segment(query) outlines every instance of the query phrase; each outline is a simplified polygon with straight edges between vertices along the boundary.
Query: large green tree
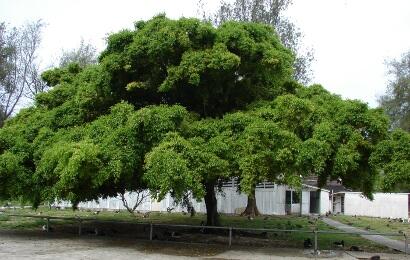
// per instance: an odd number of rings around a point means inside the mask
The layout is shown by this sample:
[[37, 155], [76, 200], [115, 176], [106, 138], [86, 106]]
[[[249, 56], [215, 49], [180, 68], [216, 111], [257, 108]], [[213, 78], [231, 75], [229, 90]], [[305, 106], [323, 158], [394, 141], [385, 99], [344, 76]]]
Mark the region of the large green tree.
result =
[[196, 19], [171, 20], [162, 15], [135, 23], [135, 30], [126, 30], [108, 36], [107, 49], [100, 55], [98, 64], [84, 66], [74, 63], [44, 72], [42, 78], [52, 90], [36, 95], [35, 105], [21, 111], [0, 130], [0, 198], [23, 198], [37, 206], [42, 202], [58, 199], [69, 200], [76, 206], [79, 202], [148, 188], [155, 197], [161, 199], [169, 192], [179, 201], [190, 193], [197, 199], [205, 199], [208, 225], [219, 224], [215, 192], [220, 182], [232, 177], [239, 178], [241, 190], [249, 195], [249, 214], [256, 214], [255, 187], [261, 180], [300, 186], [300, 175], [317, 174], [322, 185], [328, 179], [342, 178], [346, 185], [361, 190], [370, 197], [378, 167], [370, 167], [368, 161], [377, 144], [386, 137], [387, 121], [380, 110], [370, 109], [362, 102], [345, 100], [328, 92], [319, 86], [303, 87], [292, 80], [293, 54], [282, 45], [271, 27], [257, 23], [227, 22], [217, 28]]
[[[161, 15], [150, 20], [135, 23], [135, 30], [122, 31], [109, 36], [106, 49], [100, 56], [98, 65], [83, 66], [73, 63], [46, 72], [41, 76], [52, 90], [36, 96], [35, 106], [24, 110], [7, 123], [0, 133], [1, 169], [2, 198], [21, 197], [37, 205], [43, 201], [58, 199], [71, 200], [74, 205], [82, 201], [149, 187], [160, 198], [166, 192], [170, 192], [177, 198], [181, 198], [180, 182], [173, 182], [167, 186], [158, 186], [156, 161], [183, 159], [190, 170], [183, 173], [201, 175], [196, 181], [197, 187], [187, 185], [184, 192], [193, 192], [198, 199], [203, 196], [207, 204], [208, 224], [217, 224], [215, 185], [222, 179], [230, 175], [228, 159], [219, 130], [210, 134], [218, 118], [230, 111], [240, 109], [256, 100], [270, 100], [286, 91], [286, 84], [292, 73], [293, 56], [280, 42], [270, 27], [251, 23], [229, 22], [218, 28], [195, 19], [171, 20]], [[179, 140], [188, 147], [184, 153], [174, 157], [165, 157], [157, 151], [174, 150], [173, 143]], [[166, 182], [167, 178], [163, 175], [160, 179]], [[193, 162], [192, 154], [197, 157]]]

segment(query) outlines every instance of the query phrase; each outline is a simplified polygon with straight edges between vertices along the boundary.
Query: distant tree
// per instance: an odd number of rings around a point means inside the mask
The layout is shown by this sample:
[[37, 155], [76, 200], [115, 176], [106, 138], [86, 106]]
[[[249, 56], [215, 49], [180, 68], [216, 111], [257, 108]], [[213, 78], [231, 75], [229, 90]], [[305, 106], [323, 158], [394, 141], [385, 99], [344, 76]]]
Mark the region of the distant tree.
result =
[[312, 75], [311, 64], [314, 59], [313, 50], [311, 49], [303, 49], [301, 46], [303, 35], [299, 28], [286, 17], [284, 16], [283, 12], [292, 4], [292, 0], [235, 0], [235, 2], [222, 0], [216, 12], [209, 15], [205, 9], [204, 2], [201, 0], [198, 3], [199, 11], [201, 14], [203, 19], [212, 22], [218, 26], [225, 22], [230, 20], [263, 23], [272, 26], [276, 31], [285, 47], [286, 47], [296, 54], [296, 58], [293, 66], [294, 68], [294, 79], [302, 83], [306, 83], [310, 82]]
[[2, 126], [4, 121], [12, 115], [24, 96], [33, 99], [36, 94], [45, 90], [46, 86], [42, 81], [39, 75], [39, 65], [37, 61], [37, 54], [41, 39], [41, 34], [44, 24], [41, 20], [34, 22], [28, 22], [19, 28], [8, 29], [5, 23], [0, 23], [0, 113], [0, 126]]
[[94, 64], [97, 62], [97, 58], [96, 49], [91, 43], [86, 43], [85, 44], [84, 39], [82, 39], [78, 48], [76, 48], [69, 50], [63, 50], [63, 52], [60, 58], [59, 65], [61, 67], [67, 66], [68, 64], [73, 63], [77, 63], [80, 67], [84, 67], [87, 65]]
[[409, 132], [410, 130], [410, 51], [402, 56], [401, 60], [397, 60], [395, 59], [387, 62], [388, 72], [393, 78], [388, 84], [387, 91], [384, 95], [379, 98], [379, 105], [386, 111], [390, 118], [392, 123], [392, 128], [401, 128]]

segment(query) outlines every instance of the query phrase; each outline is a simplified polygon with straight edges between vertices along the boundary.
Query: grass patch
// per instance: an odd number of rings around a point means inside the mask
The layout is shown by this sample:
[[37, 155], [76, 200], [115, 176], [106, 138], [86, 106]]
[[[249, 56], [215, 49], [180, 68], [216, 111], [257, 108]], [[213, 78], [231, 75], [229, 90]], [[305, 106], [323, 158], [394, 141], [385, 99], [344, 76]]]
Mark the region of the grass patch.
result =
[[[250, 220], [246, 217], [227, 215], [221, 214], [220, 219], [222, 226], [247, 228], [259, 228], [281, 230], [297, 230], [310, 231], [307, 233], [300, 233], [279, 231], [273, 232], [269, 232], [261, 237], [262, 232], [251, 232], [251, 237], [247, 237], [240, 231], [235, 231], [234, 237], [234, 241], [239, 244], [284, 247], [302, 248], [304, 240], [310, 238], [312, 242], [314, 241], [313, 230], [336, 231], [336, 229], [319, 220], [304, 216], [260, 216]], [[5, 214], [22, 214], [42, 216], [77, 217], [100, 220], [119, 221], [125, 221], [135, 223], [150, 223], [196, 225], [206, 222], [206, 215], [199, 213], [192, 217], [188, 214], [176, 213], [168, 213], [152, 212], [144, 218], [142, 214], [136, 214], [132, 215], [126, 211], [121, 211], [117, 213], [110, 211], [101, 211], [96, 215], [95, 211], [87, 210], [81, 210], [73, 211], [70, 209], [58, 210], [45, 207], [41, 207], [37, 210], [29, 209], [9, 209], [5, 210]], [[376, 252], [391, 252], [390, 250], [358, 236], [338, 234], [319, 234], [318, 243], [319, 249], [335, 249], [333, 242], [344, 240], [346, 249], [353, 245], [357, 246], [364, 250]], [[45, 223], [45, 219], [39, 219], [15, 217], [9, 217], [0, 214], [0, 229], [40, 229]], [[72, 221], [58, 220], [52, 220], [52, 226], [57, 227], [70, 227], [75, 231], [76, 223]], [[218, 243], [226, 244], [227, 239], [227, 231], [223, 231], [217, 235], [221, 239]], [[252, 235], [256, 235], [253, 239]], [[195, 237], [194, 233], [191, 234]]]
[[356, 217], [352, 216], [340, 215], [335, 215], [331, 217], [331, 218], [342, 223], [373, 232], [388, 233], [396, 233], [401, 235], [399, 236], [389, 236], [393, 239], [400, 240], [404, 240], [403, 232], [410, 236], [410, 225], [407, 221], [403, 222], [400, 222], [396, 220], [387, 219], [383, 218], [369, 217], [356, 216]]

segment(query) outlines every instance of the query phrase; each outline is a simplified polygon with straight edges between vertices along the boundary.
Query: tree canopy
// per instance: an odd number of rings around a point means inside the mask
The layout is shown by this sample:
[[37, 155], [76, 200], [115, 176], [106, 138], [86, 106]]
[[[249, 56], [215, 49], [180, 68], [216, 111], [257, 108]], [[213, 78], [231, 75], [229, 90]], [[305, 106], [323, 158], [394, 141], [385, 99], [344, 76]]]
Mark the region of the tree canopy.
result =
[[345, 185], [362, 191], [370, 197], [379, 172], [381, 159], [375, 155], [371, 166], [369, 160], [375, 150], [382, 155], [383, 149], [377, 146], [387, 138], [388, 123], [381, 109], [371, 109], [363, 102], [340, 99], [317, 84], [306, 88], [292, 80], [293, 57], [290, 51], [283, 47], [271, 27], [254, 23], [228, 22], [216, 28], [210, 24], [194, 19], [171, 20], [162, 15], [135, 23], [135, 30], [124, 30], [109, 36], [106, 50], [100, 55], [98, 64], [85, 66], [73, 63], [44, 72], [42, 77], [52, 89], [36, 96], [35, 105], [21, 111], [0, 130], [0, 198], [21, 198], [31, 202], [36, 206], [45, 201], [70, 200], [75, 207], [79, 202], [147, 188], [155, 198], [161, 199], [169, 192], [179, 201], [191, 193], [195, 199], [205, 199], [208, 225], [218, 225], [218, 217], [215, 192], [220, 182], [232, 177], [239, 178], [241, 190], [252, 197], [257, 182], [268, 181], [296, 186], [301, 182], [300, 176], [317, 175], [322, 186], [327, 179], [341, 178]]

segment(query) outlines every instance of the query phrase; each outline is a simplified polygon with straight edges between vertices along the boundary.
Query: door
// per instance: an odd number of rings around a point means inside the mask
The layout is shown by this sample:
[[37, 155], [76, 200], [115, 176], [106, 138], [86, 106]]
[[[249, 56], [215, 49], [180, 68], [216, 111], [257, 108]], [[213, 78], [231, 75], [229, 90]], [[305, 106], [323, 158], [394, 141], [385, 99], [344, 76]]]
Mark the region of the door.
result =
[[320, 196], [320, 191], [310, 191], [310, 208], [309, 212], [312, 214], [319, 214]]
[[287, 215], [291, 214], [291, 208], [292, 196], [292, 192], [289, 190], [286, 191], [285, 202], [285, 212]]
[[410, 221], [410, 194], [408, 194], [408, 218]]

